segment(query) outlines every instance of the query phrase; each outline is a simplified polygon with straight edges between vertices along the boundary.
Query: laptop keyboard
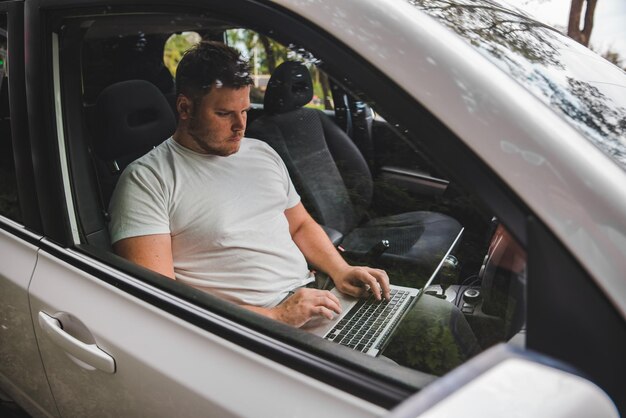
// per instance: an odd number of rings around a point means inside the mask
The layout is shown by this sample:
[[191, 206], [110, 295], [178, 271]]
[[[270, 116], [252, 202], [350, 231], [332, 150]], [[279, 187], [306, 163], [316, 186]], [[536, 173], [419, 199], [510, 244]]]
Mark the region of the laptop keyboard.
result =
[[399, 289], [391, 289], [389, 301], [385, 300], [379, 301], [372, 295], [366, 299], [360, 299], [357, 303], [335, 326], [325, 337], [326, 339], [365, 353], [372, 348], [380, 348], [373, 345], [381, 334], [387, 328], [387, 324], [394, 319], [394, 315], [405, 303], [411, 292]]

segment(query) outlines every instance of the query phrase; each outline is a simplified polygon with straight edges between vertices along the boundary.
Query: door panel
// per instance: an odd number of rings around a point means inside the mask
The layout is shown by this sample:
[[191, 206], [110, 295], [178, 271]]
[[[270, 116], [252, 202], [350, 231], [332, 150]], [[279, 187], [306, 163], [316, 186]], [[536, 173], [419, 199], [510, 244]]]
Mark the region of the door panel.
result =
[[62, 417], [109, 416], [323, 416], [374, 416], [383, 413], [382, 409], [278, 364], [209, 333], [101, 281], [41, 251], [31, 287], [31, 313], [36, 323], [41, 312], [59, 320], [67, 332], [87, 344], [93, 344], [115, 360], [115, 373], [104, 372], [69, 354], [37, 325], [36, 333], [48, 377]]
[[56, 410], [50, 389], [47, 383], [38, 350], [30, 314], [28, 295], [28, 287], [37, 259], [37, 247], [5, 231], [0, 228], [0, 252], [3, 261], [0, 266], [0, 385], [11, 397], [35, 416], [45, 415], [44, 410], [55, 416]]

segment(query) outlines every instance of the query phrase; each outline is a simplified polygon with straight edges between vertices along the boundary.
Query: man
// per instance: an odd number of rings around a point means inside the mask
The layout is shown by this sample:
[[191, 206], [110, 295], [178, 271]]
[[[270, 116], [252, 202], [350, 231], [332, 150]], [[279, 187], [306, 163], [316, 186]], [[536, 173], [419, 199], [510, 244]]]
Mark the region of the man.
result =
[[176, 76], [178, 125], [172, 137], [125, 169], [112, 198], [110, 210], [112, 217], [110, 228], [114, 251], [121, 256], [156, 272], [225, 298], [260, 314], [299, 327], [315, 317], [331, 318], [341, 311], [338, 299], [328, 291], [305, 287], [315, 279], [308, 269], [307, 262], [328, 274], [341, 292], [359, 297], [371, 292], [379, 299], [389, 297], [389, 279], [383, 270], [348, 265], [334, 247], [322, 229], [304, 208], [281, 159], [266, 143], [244, 137], [251, 81], [247, 64], [234, 49], [217, 42], [203, 42], [186, 53], [178, 67]]
[[[178, 125], [173, 136], [125, 169], [112, 196], [110, 232], [114, 250], [117, 254], [156, 272], [224, 298], [265, 316], [299, 327], [317, 317], [331, 318], [342, 311], [339, 302], [329, 291], [306, 287], [315, 280], [306, 262], [328, 274], [341, 292], [358, 297], [373, 293], [378, 299], [389, 298], [389, 278], [383, 270], [348, 265], [334, 247], [325, 233], [304, 208], [282, 161], [275, 151], [264, 142], [244, 137], [251, 81], [247, 64], [234, 49], [220, 43], [202, 42], [185, 54], [178, 67], [176, 76]], [[403, 365], [438, 374], [443, 373], [477, 352], [477, 343], [464, 317], [453, 304], [425, 295], [401, 323], [384, 355]]]

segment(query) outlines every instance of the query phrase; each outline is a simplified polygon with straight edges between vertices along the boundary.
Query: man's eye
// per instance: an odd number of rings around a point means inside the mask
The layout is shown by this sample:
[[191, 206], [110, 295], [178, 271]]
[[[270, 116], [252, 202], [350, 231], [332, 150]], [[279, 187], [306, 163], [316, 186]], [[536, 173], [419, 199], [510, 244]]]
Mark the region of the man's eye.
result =
[[229, 115], [229, 113], [227, 112], [216, 112], [217, 115], [221, 117], [224, 117]]

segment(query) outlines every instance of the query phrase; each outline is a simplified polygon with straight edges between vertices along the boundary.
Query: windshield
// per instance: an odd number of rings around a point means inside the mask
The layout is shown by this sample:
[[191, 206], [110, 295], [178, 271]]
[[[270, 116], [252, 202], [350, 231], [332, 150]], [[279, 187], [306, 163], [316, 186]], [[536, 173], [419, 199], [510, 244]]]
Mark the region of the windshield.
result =
[[486, 57], [556, 111], [581, 132], [600, 149], [626, 170], [626, 76], [623, 71], [581, 45], [550, 28], [529, 19], [519, 11], [503, 8], [500, 4], [487, 0], [407, 0], [412, 4], [447, 26], [467, 41]]

